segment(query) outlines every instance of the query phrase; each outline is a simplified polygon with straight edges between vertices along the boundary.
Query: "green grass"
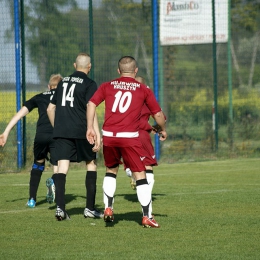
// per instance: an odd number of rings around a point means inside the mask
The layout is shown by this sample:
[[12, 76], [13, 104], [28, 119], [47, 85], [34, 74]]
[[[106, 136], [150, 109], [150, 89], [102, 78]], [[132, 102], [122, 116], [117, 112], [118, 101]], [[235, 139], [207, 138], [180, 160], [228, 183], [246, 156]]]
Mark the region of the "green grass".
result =
[[[117, 188], [114, 207], [115, 221], [110, 225], [106, 225], [103, 220], [84, 219], [83, 212], [85, 205], [85, 170], [72, 170], [68, 173], [66, 191], [67, 209], [72, 221], [57, 222], [54, 217], [55, 211], [54, 205], [45, 203], [46, 186], [44, 181], [50, 176], [52, 172], [44, 172], [39, 189], [37, 207], [33, 209], [26, 208], [25, 204], [27, 200], [29, 173], [9, 174], [0, 174], [0, 223], [1, 227], [0, 238], [0, 259], [152, 259], [225, 259], [259, 259], [260, 255], [260, 188], [259, 159], [245, 159], [243, 160], [234, 160], [186, 163], [161, 165], [155, 168], [155, 184], [153, 194], [153, 209], [156, 219], [162, 226], [158, 229], [144, 229], [140, 224], [142, 215], [140, 205], [137, 200], [135, 191], [131, 190], [128, 178], [121, 168], [117, 180]], [[102, 195], [102, 184], [105, 168], [99, 167], [98, 175], [97, 196], [96, 200], [98, 208], [103, 208]]]

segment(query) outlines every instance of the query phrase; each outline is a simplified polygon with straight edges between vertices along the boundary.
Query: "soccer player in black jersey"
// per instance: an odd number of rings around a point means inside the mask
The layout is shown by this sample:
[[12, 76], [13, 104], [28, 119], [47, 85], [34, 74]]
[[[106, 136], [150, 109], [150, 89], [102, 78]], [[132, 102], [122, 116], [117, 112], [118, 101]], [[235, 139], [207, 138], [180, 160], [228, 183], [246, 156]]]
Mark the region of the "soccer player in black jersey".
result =
[[[36, 95], [24, 103], [23, 106], [17, 113], [10, 121], [5, 130], [0, 136], [0, 145], [4, 146], [7, 141], [10, 132], [12, 128], [16, 125], [18, 121], [32, 111], [33, 109], [38, 108], [38, 115], [39, 115], [37, 123], [35, 139], [34, 140], [34, 161], [30, 175], [29, 192], [29, 199], [27, 203], [27, 206], [32, 208], [36, 206], [37, 192], [41, 177], [45, 167], [45, 158], [46, 160], [49, 152], [50, 154], [50, 163], [55, 164], [52, 154], [54, 149], [54, 139], [52, 138], [53, 128], [49, 120], [47, 113], [47, 108], [51, 99], [53, 96], [58, 83], [62, 80], [62, 76], [59, 74], [52, 74], [49, 80], [48, 88], [49, 90], [42, 93]], [[53, 182], [51, 178], [49, 178], [46, 183], [48, 188], [47, 195], [47, 201], [50, 203], [54, 202], [55, 196], [55, 188]], [[57, 168], [54, 164], [54, 173]]]
[[[77, 162], [86, 161], [87, 170], [85, 179], [86, 195], [86, 207], [84, 211], [84, 217], [101, 218], [104, 216], [95, 207], [97, 171], [96, 161], [96, 153], [100, 147], [100, 133], [95, 144], [91, 145], [86, 139], [87, 123], [86, 115], [87, 103], [97, 89], [97, 83], [87, 76], [91, 68], [91, 61], [90, 56], [84, 53], [79, 53], [74, 64], [75, 72], [71, 75], [65, 78], [59, 83], [55, 94], [48, 107], [47, 111], [50, 121], [54, 128], [53, 135], [55, 142], [55, 155], [57, 156], [58, 164], [57, 174], [53, 174], [53, 178], [56, 190], [56, 201], [57, 207], [55, 217], [59, 220], [70, 219], [65, 209], [65, 193], [66, 175], [69, 169], [70, 162]], [[95, 128], [99, 134], [97, 118], [95, 115]]]

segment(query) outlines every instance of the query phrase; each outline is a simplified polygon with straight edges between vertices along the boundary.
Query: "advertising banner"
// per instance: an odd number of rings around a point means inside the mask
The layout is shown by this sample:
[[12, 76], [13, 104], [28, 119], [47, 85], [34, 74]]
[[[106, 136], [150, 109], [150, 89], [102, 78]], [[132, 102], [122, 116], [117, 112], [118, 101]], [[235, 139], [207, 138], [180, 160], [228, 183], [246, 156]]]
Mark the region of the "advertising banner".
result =
[[[176, 45], [199, 44], [212, 43], [213, 39], [212, 0], [180, 0], [176, 1], [160, 0], [160, 41], [161, 45]], [[219, 43], [227, 42], [228, 38], [228, 0], [215, 0], [215, 14], [216, 42]]]

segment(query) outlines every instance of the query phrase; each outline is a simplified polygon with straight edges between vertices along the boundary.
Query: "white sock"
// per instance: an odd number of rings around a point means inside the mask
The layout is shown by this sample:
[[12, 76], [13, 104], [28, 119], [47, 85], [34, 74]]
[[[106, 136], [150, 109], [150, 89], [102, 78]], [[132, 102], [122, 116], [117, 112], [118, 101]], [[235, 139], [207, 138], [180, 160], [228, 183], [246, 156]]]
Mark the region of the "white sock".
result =
[[109, 207], [108, 206], [108, 196], [113, 198], [113, 203], [114, 201], [114, 196], [116, 189], [116, 178], [110, 177], [109, 176], [105, 176], [103, 182], [103, 201], [105, 205], [105, 208]]
[[139, 201], [142, 207], [143, 206], [147, 206], [150, 202], [149, 208], [149, 212], [148, 210], [149, 216], [150, 217], [152, 217], [151, 212], [152, 214], [151, 207], [151, 195], [150, 188], [148, 184], [144, 184], [136, 187], [137, 195]]
[[146, 173], [146, 175], [147, 181], [151, 191], [152, 192], [155, 180], [154, 179], [154, 174], [152, 173]]
[[[147, 181], [150, 189], [151, 195], [152, 193], [152, 192], [155, 180], [154, 179], [154, 174], [152, 173], [146, 173], [146, 175]], [[152, 217], [152, 198], [151, 201], [149, 209], [149, 217]]]

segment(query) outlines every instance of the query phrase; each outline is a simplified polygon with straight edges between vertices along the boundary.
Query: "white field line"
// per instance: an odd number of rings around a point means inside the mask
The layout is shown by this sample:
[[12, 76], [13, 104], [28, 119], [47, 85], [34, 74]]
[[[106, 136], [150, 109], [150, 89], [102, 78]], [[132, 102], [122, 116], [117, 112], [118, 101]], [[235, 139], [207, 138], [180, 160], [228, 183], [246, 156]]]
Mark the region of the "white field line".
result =
[[[248, 190], [244, 189], [246, 190], [231, 190], [224, 189], [220, 190], [209, 191], [199, 192], [192, 192], [174, 193], [167, 193], [167, 195], [179, 196], [182, 195], [193, 195], [210, 194], [222, 193], [233, 192], [243, 192]], [[27, 208], [19, 210], [15, 210], [3, 211], [0, 210], [0, 214], [4, 214], [21, 213], [31, 211], [47, 210], [49, 208], [41, 207], [36, 207], [32, 209]], [[82, 205], [82, 203], [74, 203], [73, 206]], [[159, 197], [161, 195], [156, 195], [156, 197]]]
[[0, 184], [0, 186], [29, 186], [28, 182], [27, 184]]
[[241, 190], [216, 190], [214, 191], [197, 192], [190, 192], [184, 193], [186, 192], [182, 193], [171, 193], [171, 195], [177, 195], [175, 196], [182, 195], [192, 195], [190, 194], [194, 195], [207, 194], [223, 193], [230, 192], [241, 192]]
[[17, 213], [28, 212], [28, 210], [33, 211], [37, 211], [45, 209], [46, 208], [37, 208], [37, 207], [32, 209], [26, 208], [28, 209], [14, 210], [4, 211], [0, 211], [0, 214], [6, 214]]

